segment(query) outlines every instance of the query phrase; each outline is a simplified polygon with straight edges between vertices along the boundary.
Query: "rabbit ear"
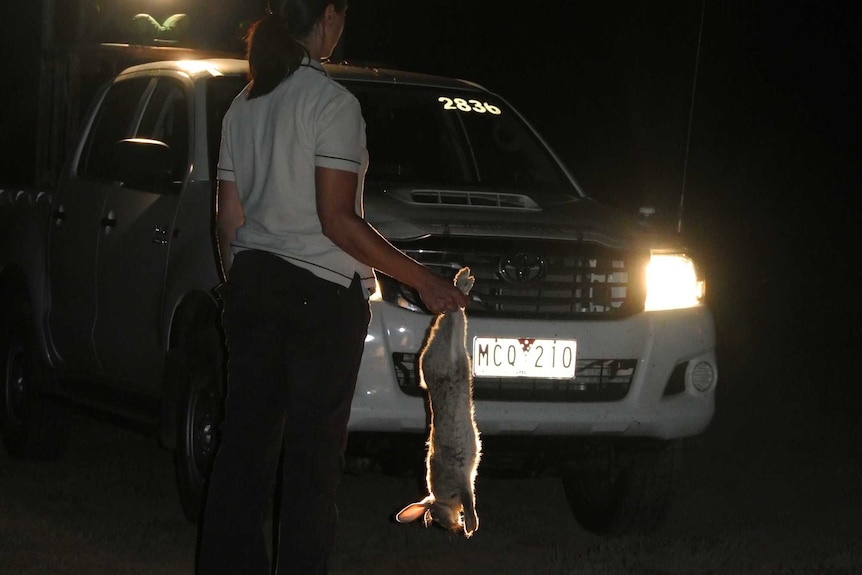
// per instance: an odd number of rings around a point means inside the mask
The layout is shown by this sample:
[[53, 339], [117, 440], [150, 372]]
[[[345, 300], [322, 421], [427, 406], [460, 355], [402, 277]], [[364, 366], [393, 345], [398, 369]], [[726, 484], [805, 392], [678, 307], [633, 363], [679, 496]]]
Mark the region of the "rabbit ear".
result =
[[430, 505], [426, 500], [410, 504], [397, 513], [395, 518], [398, 523], [409, 523], [423, 517]]

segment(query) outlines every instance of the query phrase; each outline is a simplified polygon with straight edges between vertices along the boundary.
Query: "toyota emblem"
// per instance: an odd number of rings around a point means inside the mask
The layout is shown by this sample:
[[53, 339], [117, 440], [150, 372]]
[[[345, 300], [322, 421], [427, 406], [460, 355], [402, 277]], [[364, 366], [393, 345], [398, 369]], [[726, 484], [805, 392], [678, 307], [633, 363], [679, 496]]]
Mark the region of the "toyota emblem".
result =
[[524, 284], [532, 282], [542, 278], [546, 272], [546, 263], [541, 257], [531, 253], [523, 252], [518, 252], [503, 256], [500, 261], [498, 271], [501, 278], [510, 283]]

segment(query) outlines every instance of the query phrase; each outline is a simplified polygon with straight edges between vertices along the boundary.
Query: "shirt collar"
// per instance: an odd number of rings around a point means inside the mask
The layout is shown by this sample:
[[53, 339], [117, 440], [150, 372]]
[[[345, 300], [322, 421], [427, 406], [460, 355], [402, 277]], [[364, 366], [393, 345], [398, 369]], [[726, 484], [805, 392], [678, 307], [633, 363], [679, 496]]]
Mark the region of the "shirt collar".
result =
[[311, 60], [309, 56], [307, 55], [303, 57], [300, 66], [304, 66], [312, 68], [328, 76], [328, 74], [324, 67], [322, 63], [318, 61]]

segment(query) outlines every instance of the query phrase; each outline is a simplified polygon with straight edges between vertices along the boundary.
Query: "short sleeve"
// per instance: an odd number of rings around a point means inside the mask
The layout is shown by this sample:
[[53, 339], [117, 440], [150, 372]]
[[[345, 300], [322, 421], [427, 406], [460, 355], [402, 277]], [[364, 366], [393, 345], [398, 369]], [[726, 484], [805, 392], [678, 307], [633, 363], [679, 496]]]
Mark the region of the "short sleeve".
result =
[[315, 166], [354, 172], [358, 173], [361, 167], [362, 157], [365, 146], [365, 125], [359, 102], [351, 93], [344, 90], [339, 92], [323, 108], [318, 119], [319, 129], [315, 152]]

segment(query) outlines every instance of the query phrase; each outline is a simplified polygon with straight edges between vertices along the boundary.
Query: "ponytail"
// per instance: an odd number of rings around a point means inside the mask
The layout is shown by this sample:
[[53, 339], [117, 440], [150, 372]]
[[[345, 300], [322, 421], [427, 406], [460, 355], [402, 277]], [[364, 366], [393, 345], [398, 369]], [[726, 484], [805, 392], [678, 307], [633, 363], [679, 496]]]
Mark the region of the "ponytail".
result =
[[268, 94], [283, 80], [290, 76], [301, 64], [308, 51], [300, 41], [308, 37], [329, 4], [333, 4], [340, 13], [347, 8], [347, 0], [268, 0], [268, 14], [251, 25], [246, 38], [246, 56], [249, 62], [249, 74], [252, 84], [248, 95], [249, 99]]
[[247, 54], [251, 84], [248, 98], [251, 99], [268, 94], [283, 80], [291, 75], [300, 65], [307, 51], [292, 35], [284, 19], [271, 13], [251, 24], [246, 38]]

